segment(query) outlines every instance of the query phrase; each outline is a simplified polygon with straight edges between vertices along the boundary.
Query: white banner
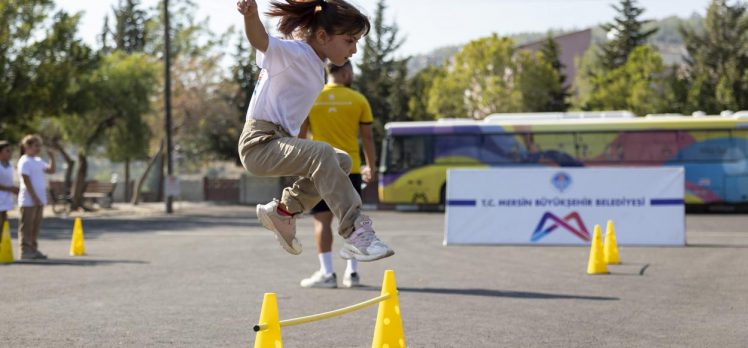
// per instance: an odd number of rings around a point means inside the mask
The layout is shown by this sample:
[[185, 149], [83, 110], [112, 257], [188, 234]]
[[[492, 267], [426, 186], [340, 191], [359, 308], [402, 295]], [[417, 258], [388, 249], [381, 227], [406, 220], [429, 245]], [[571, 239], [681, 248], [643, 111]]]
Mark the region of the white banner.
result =
[[444, 244], [549, 244], [580, 245], [589, 244], [595, 223], [601, 225], [604, 234], [607, 220], [614, 220], [617, 242], [624, 245], [685, 245], [684, 169], [680, 167], [634, 168], [533, 168], [452, 169], [448, 171], [445, 234]]

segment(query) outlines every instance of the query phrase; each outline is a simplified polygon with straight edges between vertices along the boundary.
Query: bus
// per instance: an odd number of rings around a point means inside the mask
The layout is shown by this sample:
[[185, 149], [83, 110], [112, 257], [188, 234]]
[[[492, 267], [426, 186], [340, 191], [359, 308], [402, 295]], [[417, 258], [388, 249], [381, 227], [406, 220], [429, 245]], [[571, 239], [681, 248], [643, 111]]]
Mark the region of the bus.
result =
[[445, 200], [447, 169], [454, 168], [549, 166], [568, 167], [607, 166], [683, 166], [685, 170], [685, 202], [689, 207], [722, 204], [728, 205], [748, 203], [748, 111], [735, 113], [723, 112], [720, 116], [648, 115], [643, 118], [624, 112], [597, 112], [514, 114], [494, 114], [483, 120], [451, 119], [417, 122], [395, 122], [386, 124], [379, 173], [379, 201], [384, 204], [443, 205]]

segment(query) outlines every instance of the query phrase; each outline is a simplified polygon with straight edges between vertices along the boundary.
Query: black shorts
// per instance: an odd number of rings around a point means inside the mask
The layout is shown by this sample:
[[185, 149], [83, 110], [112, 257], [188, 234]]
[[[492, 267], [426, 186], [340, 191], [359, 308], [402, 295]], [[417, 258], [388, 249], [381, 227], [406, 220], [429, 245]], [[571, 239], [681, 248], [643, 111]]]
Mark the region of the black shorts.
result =
[[[362, 174], [349, 174], [349, 178], [353, 186], [357, 193], [361, 196], [362, 191], [361, 190], [362, 178]], [[323, 199], [316, 206], [311, 209], [310, 213], [313, 214], [324, 212], [328, 212], [331, 211]]]

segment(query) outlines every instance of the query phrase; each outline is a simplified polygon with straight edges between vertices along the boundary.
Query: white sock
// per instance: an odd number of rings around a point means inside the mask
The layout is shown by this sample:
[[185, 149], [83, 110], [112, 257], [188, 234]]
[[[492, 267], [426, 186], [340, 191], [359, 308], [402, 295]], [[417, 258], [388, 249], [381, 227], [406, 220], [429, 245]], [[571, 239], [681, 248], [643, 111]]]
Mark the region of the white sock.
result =
[[322, 253], [318, 254], [319, 259], [321, 268], [320, 267], [321, 272], [325, 274], [326, 275], [331, 275], [333, 272], [333, 268], [332, 253], [330, 252], [325, 252], [327, 253]]
[[357, 273], [358, 271], [358, 261], [354, 259], [349, 259], [351, 260], [347, 260], [347, 265], [345, 273], [347, 275], [349, 275], [353, 273]]

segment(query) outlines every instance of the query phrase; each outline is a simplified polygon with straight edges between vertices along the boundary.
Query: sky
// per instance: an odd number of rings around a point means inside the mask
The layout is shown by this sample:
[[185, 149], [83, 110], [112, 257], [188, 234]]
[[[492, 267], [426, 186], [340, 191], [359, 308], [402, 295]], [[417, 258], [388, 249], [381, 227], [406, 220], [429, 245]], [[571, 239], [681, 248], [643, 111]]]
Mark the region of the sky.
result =
[[[542, 32], [561, 29], [565, 30], [582, 29], [612, 20], [615, 14], [610, 5], [619, 2], [607, 0], [406, 0], [387, 0], [388, 7], [385, 17], [388, 22], [396, 22], [405, 41], [398, 54], [402, 56], [426, 53], [436, 48], [463, 43], [495, 33], [505, 35], [523, 32]], [[119, 0], [57, 0], [58, 6], [69, 12], [84, 12], [79, 35], [89, 44], [96, 45], [96, 35], [100, 34], [104, 16], [111, 13], [111, 7]], [[222, 33], [232, 25], [241, 28], [243, 24], [241, 16], [236, 10], [235, 0], [194, 0], [199, 6], [198, 18], [208, 17], [211, 31]], [[710, 0], [639, 0], [638, 4], [646, 9], [643, 18], [658, 19], [673, 15], [687, 17], [694, 13], [704, 14]], [[368, 15], [373, 16], [377, 0], [350, 0]], [[262, 11], [268, 8], [270, 0], [257, 0]], [[160, 0], [141, 0], [146, 7], [153, 7]]]

